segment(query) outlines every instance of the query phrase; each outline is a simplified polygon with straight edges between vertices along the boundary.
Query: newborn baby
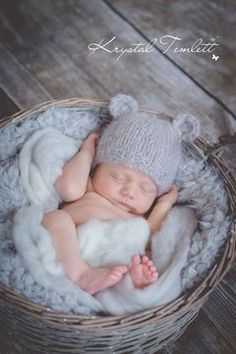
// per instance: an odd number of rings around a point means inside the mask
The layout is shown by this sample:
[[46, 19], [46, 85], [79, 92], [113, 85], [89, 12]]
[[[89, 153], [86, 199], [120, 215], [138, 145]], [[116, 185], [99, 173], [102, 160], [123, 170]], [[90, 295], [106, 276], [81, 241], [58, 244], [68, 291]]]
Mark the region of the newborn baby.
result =
[[[79, 225], [83, 224], [91, 218], [97, 218], [101, 220], [108, 220], [116, 218], [128, 218], [143, 215], [150, 209], [156, 197], [157, 187], [150, 177], [139, 171], [120, 164], [101, 163], [96, 169], [94, 175], [90, 179], [89, 174], [95, 151], [96, 134], [91, 134], [82, 145], [80, 151], [65, 167], [62, 174], [57, 180], [55, 186], [62, 198], [69, 203], [64, 206], [62, 210], [58, 210], [45, 214], [43, 224], [51, 233], [58, 260], [62, 262], [66, 273], [71, 280], [79, 284], [81, 288], [91, 293], [97, 292], [118, 282], [128, 270], [135, 286], [141, 288], [151, 283], [157, 279], [156, 269], [151, 260], [146, 256], [133, 255], [130, 269], [126, 266], [118, 266], [110, 268], [94, 268], [84, 262], [80, 254], [77, 238], [76, 229]], [[177, 199], [177, 188], [173, 187], [169, 193], [160, 199], [147, 219], [150, 227], [150, 235], [158, 229], [171, 207]]]
[[[116, 218], [127, 218], [144, 216], [152, 209], [146, 219], [150, 229], [150, 236], [160, 229], [162, 223], [178, 197], [177, 187], [173, 183], [180, 160], [181, 155], [180, 148], [181, 132], [187, 125], [183, 124], [175, 127], [170, 123], [154, 118], [148, 119], [145, 115], [137, 113], [137, 102], [128, 96], [118, 95], [113, 98], [110, 105], [110, 112], [115, 119], [105, 130], [99, 140], [97, 134], [91, 134], [83, 143], [78, 153], [65, 165], [61, 175], [55, 182], [55, 188], [65, 202], [62, 209], [50, 212], [44, 215], [43, 224], [50, 232], [58, 260], [62, 263], [66, 275], [83, 289], [91, 294], [98, 292], [119, 282], [125, 273], [129, 272], [134, 286], [140, 288], [144, 288], [156, 280], [158, 276], [157, 270], [151, 260], [146, 256], [134, 254], [132, 258], [130, 267], [119, 265], [108, 268], [95, 268], [84, 261], [81, 256], [77, 236], [76, 228], [90, 219], [110, 220]], [[195, 119], [188, 119], [189, 129], [192, 133]], [[98, 164], [90, 177], [91, 168], [94, 161]], [[98, 148], [96, 152], [96, 143], [98, 139]]]

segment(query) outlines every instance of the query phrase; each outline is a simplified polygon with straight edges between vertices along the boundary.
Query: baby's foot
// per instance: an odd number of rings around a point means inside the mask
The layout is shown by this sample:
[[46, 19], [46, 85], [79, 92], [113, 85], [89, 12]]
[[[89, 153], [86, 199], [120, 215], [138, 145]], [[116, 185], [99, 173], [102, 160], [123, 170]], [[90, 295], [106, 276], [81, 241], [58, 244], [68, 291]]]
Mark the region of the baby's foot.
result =
[[132, 262], [131, 267], [129, 272], [133, 283], [136, 288], [143, 288], [152, 283], [158, 279], [158, 274], [156, 268], [153, 263], [147, 256], [144, 256], [140, 257], [139, 255], [135, 255], [133, 256], [132, 257]]
[[81, 275], [77, 281], [78, 285], [84, 290], [91, 294], [93, 294], [112, 286], [119, 282], [123, 276], [128, 271], [128, 267], [126, 266], [116, 266], [108, 268], [96, 268], [88, 266], [88, 267], [85, 272]]

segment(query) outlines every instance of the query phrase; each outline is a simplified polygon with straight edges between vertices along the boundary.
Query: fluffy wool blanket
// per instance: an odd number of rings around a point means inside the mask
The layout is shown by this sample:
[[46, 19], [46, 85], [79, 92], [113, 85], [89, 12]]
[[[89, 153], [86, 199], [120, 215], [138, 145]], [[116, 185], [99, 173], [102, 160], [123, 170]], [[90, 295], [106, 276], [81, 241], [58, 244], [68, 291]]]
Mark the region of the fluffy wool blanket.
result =
[[[160, 274], [158, 281], [143, 290], [133, 289], [128, 274], [117, 286], [101, 292], [94, 297], [84, 292], [63, 276], [61, 267], [57, 261], [46, 229], [41, 226], [43, 212], [55, 209], [61, 201], [53, 187], [53, 182], [61, 171], [63, 165], [78, 149], [82, 141], [90, 132], [101, 131], [109, 118], [105, 109], [84, 108], [52, 108], [16, 124], [12, 124], [0, 131], [0, 282], [30, 298], [34, 301], [48, 307], [69, 312], [88, 314], [100, 312], [121, 313], [134, 311], [170, 301], [180, 293], [181, 289], [184, 291], [200, 281], [206, 275], [220, 251], [230, 225], [227, 206], [227, 196], [222, 182], [214, 168], [205, 162], [205, 158], [198, 149], [189, 147], [184, 151], [184, 157], [177, 176], [176, 182], [180, 189], [178, 204], [186, 204], [197, 212], [198, 219], [198, 228], [189, 239], [195, 226], [192, 211], [185, 207], [175, 207], [170, 213], [160, 233], [152, 239], [152, 256]], [[118, 252], [104, 254], [105, 248], [100, 242], [106, 242], [114, 237], [119, 241], [125, 239], [123, 229], [127, 235], [127, 229], [123, 219], [121, 225], [117, 219], [114, 225], [94, 220], [79, 231], [80, 243], [85, 258], [92, 262], [88, 252], [93, 243], [89, 243], [90, 238], [97, 241], [98, 249], [104, 251], [97, 257], [97, 261], [111, 262], [111, 257], [118, 260]], [[13, 212], [23, 205], [28, 205], [30, 200], [31, 206], [17, 212], [14, 225], [14, 235], [19, 234], [18, 243], [25, 243], [26, 247], [22, 253], [17, 252], [12, 238]], [[43, 144], [43, 134], [50, 134], [53, 147]], [[66, 149], [66, 155], [61, 155], [60, 147], [63, 139], [70, 142]], [[38, 144], [29, 154], [24, 146], [33, 146], [32, 133]], [[180, 287], [171, 287], [172, 280], [170, 272], [174, 279], [177, 273]], [[36, 256], [33, 261], [27, 257], [27, 241], [29, 254], [36, 248]], [[55, 131], [48, 128], [55, 127], [61, 133], [59, 141], [53, 138]], [[141, 223], [139, 219], [134, 226], [133, 236], [137, 237], [138, 233], [135, 227]], [[24, 162], [17, 153], [24, 150], [26, 153]], [[174, 242], [169, 239], [167, 248], [163, 244], [168, 236], [173, 237]], [[38, 268], [38, 272], [32, 276], [33, 270], [37, 269], [37, 264], [42, 264], [45, 268]], [[132, 228], [129, 227], [130, 243], [129, 248], [132, 243]], [[41, 175], [40, 169], [47, 170], [47, 177]], [[96, 236], [92, 230], [92, 223], [96, 223]], [[51, 170], [48, 161], [55, 161]], [[192, 219], [193, 223], [183, 223], [187, 219]], [[112, 247], [113, 251], [118, 249], [116, 242]], [[126, 260], [122, 257], [122, 262], [129, 262], [128, 254]], [[143, 231], [146, 220], [142, 219]], [[110, 238], [112, 228], [114, 236]], [[41, 159], [46, 155], [48, 160]], [[140, 244], [139, 252], [143, 252]], [[129, 246], [123, 242], [123, 247]], [[175, 266], [176, 274], [172, 271]], [[22, 175], [25, 179], [23, 185]]]
[[[62, 283], [64, 291], [75, 293], [76, 287], [66, 279], [62, 265], [57, 260], [49, 232], [41, 224], [43, 212], [56, 209], [61, 201], [53, 185], [56, 179], [61, 173], [64, 163], [73, 156], [78, 149], [78, 142], [51, 128], [46, 128], [35, 133], [26, 141], [19, 155], [19, 163], [23, 185], [27, 193], [28, 198], [32, 205], [20, 208], [17, 212], [14, 219], [13, 234], [16, 248], [24, 260], [33, 278], [42, 285], [61, 291]], [[91, 306], [94, 311], [98, 300], [100, 306], [96, 309], [116, 314], [121, 314], [159, 305], [173, 300], [182, 291], [180, 273], [186, 261], [189, 250], [191, 236], [196, 226], [196, 218], [190, 208], [176, 207], [166, 221], [165, 226], [160, 233], [152, 238], [153, 259], [160, 272], [160, 276], [155, 285], [150, 286], [143, 290], [135, 289], [128, 273], [117, 285], [99, 293], [94, 301], [83, 293], [86, 293], [78, 288], [78, 300], [82, 305]], [[121, 219], [109, 221], [91, 220], [77, 229], [81, 254], [86, 261], [95, 266], [108, 266], [122, 264], [129, 265], [133, 254], [144, 254], [149, 235], [149, 226], [144, 218], [139, 217], [126, 220]]]

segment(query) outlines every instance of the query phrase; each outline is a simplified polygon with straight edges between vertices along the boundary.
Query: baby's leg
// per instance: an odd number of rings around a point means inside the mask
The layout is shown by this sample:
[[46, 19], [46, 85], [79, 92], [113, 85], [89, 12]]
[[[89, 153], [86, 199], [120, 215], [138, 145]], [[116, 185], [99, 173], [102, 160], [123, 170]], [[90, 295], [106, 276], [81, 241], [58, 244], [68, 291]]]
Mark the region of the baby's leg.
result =
[[58, 260], [62, 263], [65, 273], [70, 279], [72, 281], [78, 284], [84, 290], [92, 294], [102, 290], [115, 284], [122, 278], [123, 274], [127, 272], [128, 268], [125, 266], [117, 266], [109, 268], [94, 268], [84, 261], [81, 256], [74, 222], [70, 215], [65, 210], [57, 210], [45, 214], [43, 220], [43, 224], [50, 232]]
[[151, 260], [146, 256], [141, 256], [137, 254], [132, 257], [132, 261], [131, 266], [129, 273], [131, 277], [133, 283], [136, 288], [143, 288], [149, 285], [158, 279], [158, 274], [156, 268]]

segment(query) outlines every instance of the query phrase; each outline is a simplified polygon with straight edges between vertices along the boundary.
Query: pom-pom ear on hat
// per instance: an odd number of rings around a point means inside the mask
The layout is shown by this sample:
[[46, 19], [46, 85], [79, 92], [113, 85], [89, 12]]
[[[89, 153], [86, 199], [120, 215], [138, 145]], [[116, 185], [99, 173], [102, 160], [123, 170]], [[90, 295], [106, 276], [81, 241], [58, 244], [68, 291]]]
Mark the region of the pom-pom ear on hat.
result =
[[110, 114], [115, 118], [113, 119], [117, 119], [121, 116], [137, 113], [138, 109], [138, 104], [136, 100], [132, 97], [128, 95], [122, 94], [118, 94], [112, 98], [108, 107]]
[[195, 141], [196, 137], [200, 135], [200, 123], [198, 119], [192, 115], [190, 114], [179, 114], [173, 121], [173, 125], [180, 135], [182, 140], [186, 142], [190, 142]]

